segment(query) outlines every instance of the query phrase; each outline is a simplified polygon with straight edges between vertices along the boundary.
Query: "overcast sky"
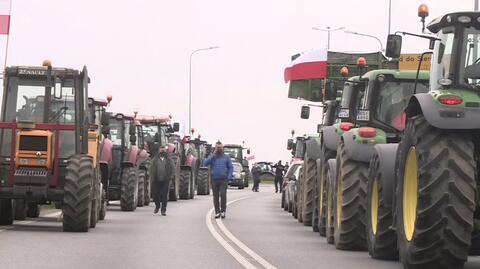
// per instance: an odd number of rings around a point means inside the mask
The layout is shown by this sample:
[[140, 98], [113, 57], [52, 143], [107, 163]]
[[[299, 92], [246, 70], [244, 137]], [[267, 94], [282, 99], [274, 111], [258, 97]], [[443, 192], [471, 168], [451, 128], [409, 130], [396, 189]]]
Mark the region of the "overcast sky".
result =
[[[340, 27], [377, 36], [385, 43], [388, 27], [388, 0], [346, 0], [340, 1], [320, 0], [203, 0], [199, 1], [187, 0], [164, 1], [160, 0], [112, 1], [87, 0], [79, 1], [51, 0], [13, 0], [8, 65], [40, 65], [43, 59], [49, 58], [55, 66], [79, 68], [87, 64], [91, 79], [90, 94], [97, 97], [113, 94], [112, 111], [129, 113], [138, 107], [141, 114], [172, 114], [181, 125], [188, 125], [188, 87], [189, 55], [195, 49], [220, 45], [220, 49], [195, 54], [192, 67], [193, 126], [202, 136], [212, 142], [219, 139], [227, 143], [240, 143], [243, 139], [259, 160], [290, 160], [290, 155], [286, 150], [286, 142], [293, 128], [298, 134], [315, 132], [320, 110], [312, 110], [313, 118], [307, 121], [299, 118], [301, 101], [287, 99], [287, 86], [283, 80], [283, 72], [293, 54], [312, 49], [326, 47], [327, 33], [310, 30], [314, 27]], [[416, 9], [422, 1], [408, 0], [392, 0], [392, 31], [422, 31]], [[380, 46], [375, 39], [349, 35], [339, 31], [331, 34], [331, 51], [376, 51]], [[473, 10], [474, 0], [429, 0], [430, 14], [428, 21], [447, 12]], [[405, 37], [403, 52], [422, 52], [429, 46], [426, 42]], [[0, 49], [4, 52], [6, 38], [2, 35]], [[3, 15], [9, 9], [3, 4]]]

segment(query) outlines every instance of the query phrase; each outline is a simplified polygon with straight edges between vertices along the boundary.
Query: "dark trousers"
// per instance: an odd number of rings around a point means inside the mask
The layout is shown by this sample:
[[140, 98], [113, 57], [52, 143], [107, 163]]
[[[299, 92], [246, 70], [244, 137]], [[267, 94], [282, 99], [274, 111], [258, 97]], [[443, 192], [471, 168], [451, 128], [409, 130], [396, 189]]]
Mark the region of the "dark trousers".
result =
[[166, 209], [168, 200], [169, 185], [169, 181], [154, 181], [152, 186], [153, 196], [154, 201], [156, 208], [160, 208], [161, 206], [161, 211], [165, 213]]
[[259, 187], [260, 179], [254, 179], [254, 182], [252, 190], [254, 191], [258, 191], [259, 189]]
[[225, 212], [226, 210], [226, 202], [227, 196], [226, 198], [227, 186], [227, 182], [223, 180], [216, 180], [218, 181], [212, 180], [213, 204], [214, 202], [215, 213], [217, 214], [221, 212]]
[[283, 178], [277, 178], [276, 176], [275, 181], [275, 190], [276, 192], [280, 191], [280, 192], [282, 191], [283, 183]]

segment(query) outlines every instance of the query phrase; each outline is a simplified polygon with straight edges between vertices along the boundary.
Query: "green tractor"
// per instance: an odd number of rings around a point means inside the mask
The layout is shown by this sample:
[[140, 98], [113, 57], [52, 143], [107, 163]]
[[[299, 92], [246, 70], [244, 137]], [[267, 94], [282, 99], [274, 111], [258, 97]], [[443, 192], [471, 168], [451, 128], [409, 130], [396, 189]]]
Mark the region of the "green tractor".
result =
[[367, 186], [369, 182], [368, 174], [370, 161], [375, 152], [375, 145], [391, 143], [398, 143], [400, 135], [404, 128], [405, 115], [403, 111], [412, 95], [416, 93], [426, 92], [428, 87], [428, 72], [407, 71], [383, 69], [366, 72], [358, 81], [363, 84], [364, 91], [360, 96], [360, 102], [356, 114], [356, 127], [344, 132], [339, 141], [335, 162], [331, 162], [326, 168], [326, 174], [330, 173], [330, 178], [326, 177], [327, 229], [329, 233], [329, 241], [333, 240], [337, 249], [352, 250], [361, 250], [366, 248], [367, 196]]
[[[371, 229], [378, 235], [388, 232], [398, 247], [398, 255], [405, 268], [462, 268], [468, 257], [468, 253], [478, 255], [480, 250], [479, 233], [479, 210], [478, 185], [480, 110], [479, 80], [480, 76], [480, 12], [461, 12], [447, 14], [434, 20], [426, 27], [438, 37], [424, 36], [430, 39], [433, 50], [429, 90], [425, 93], [416, 93], [410, 100], [405, 110], [406, 120], [406, 127], [397, 148], [380, 155], [374, 163], [378, 167], [372, 179], [370, 194]], [[401, 49], [402, 35], [389, 35], [387, 47], [387, 57], [399, 58]], [[428, 13], [426, 6], [422, 5], [418, 10], [423, 22]], [[381, 244], [377, 235], [370, 244], [374, 246]], [[390, 218], [385, 219], [380, 216], [391, 214]], [[374, 258], [385, 258], [374, 253]], [[395, 169], [390, 163], [395, 163]]]
[[250, 154], [250, 149], [246, 148], [242, 145], [232, 144], [225, 144], [224, 147], [224, 152], [237, 162], [241, 164], [243, 168], [243, 172], [245, 172], [245, 176], [246, 178], [244, 187], [248, 187], [249, 186], [249, 182], [253, 180], [252, 177], [249, 166], [249, 162], [244, 154], [245, 150], [247, 155]]

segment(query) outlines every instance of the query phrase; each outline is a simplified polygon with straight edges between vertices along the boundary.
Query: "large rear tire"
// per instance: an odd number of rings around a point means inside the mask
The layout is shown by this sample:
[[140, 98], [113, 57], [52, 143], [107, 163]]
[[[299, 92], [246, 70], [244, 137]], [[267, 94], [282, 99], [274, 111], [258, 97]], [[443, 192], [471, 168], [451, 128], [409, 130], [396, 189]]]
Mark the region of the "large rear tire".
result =
[[470, 133], [459, 131], [438, 129], [430, 125], [421, 114], [408, 119], [403, 139], [399, 145], [397, 175], [396, 227], [400, 258], [405, 268], [462, 268], [468, 256], [474, 220], [477, 169], [475, 161], [474, 144]]
[[40, 215], [40, 205], [36, 203], [32, 202], [28, 202], [30, 203], [27, 203], [27, 210], [26, 214], [28, 218], [38, 218]]
[[[335, 188], [336, 170], [336, 166], [332, 164], [331, 166], [327, 161], [325, 168], [325, 175], [326, 205], [325, 204], [326, 210], [326, 228], [325, 226], [326, 234], [326, 240], [328, 244], [334, 244], [334, 215], [336, 196]], [[335, 159], [331, 161], [336, 164]]]
[[309, 158], [306, 153], [305, 160], [303, 165], [303, 169], [302, 190], [303, 191], [302, 198], [302, 212], [301, 210], [303, 224], [306, 226], [312, 226], [312, 217], [315, 198], [315, 192], [316, 160]]
[[70, 232], [87, 232], [90, 226], [92, 199], [92, 184], [94, 181], [94, 175], [93, 162], [91, 157], [84, 155], [76, 155], [71, 157], [67, 165], [66, 169], [63, 206], [63, 230]]
[[386, 204], [383, 198], [385, 194], [383, 193], [382, 184], [382, 180], [394, 180], [394, 178], [385, 178], [380, 171], [380, 165], [381, 161], [378, 154], [375, 154], [372, 158], [370, 163], [369, 172], [367, 211], [367, 244], [369, 253], [372, 258], [386, 260], [393, 260], [398, 259], [397, 237], [395, 232], [391, 227], [393, 223], [393, 214], [392, 207], [387, 205]]
[[99, 220], [104, 220], [106, 216], [107, 206], [106, 192], [105, 191], [102, 186], [102, 202], [100, 207], [99, 216]]
[[90, 224], [90, 228], [95, 228], [97, 223], [99, 219], [99, 214], [101, 203], [101, 194], [102, 188], [101, 184], [100, 175], [95, 176], [96, 173], [94, 173], [94, 180], [92, 184], [92, 194], [93, 192], [92, 199], [91, 209]]
[[137, 172], [135, 167], [125, 167], [122, 172], [121, 185], [120, 206], [122, 211], [133, 211], [136, 209], [138, 202], [138, 183]]
[[4, 198], [0, 199], [0, 225], [12, 225], [13, 223], [13, 212], [12, 199], [9, 199]]
[[347, 155], [344, 142], [340, 142], [339, 149], [337, 156], [337, 173], [335, 185], [336, 189], [336, 198], [334, 214], [335, 218], [334, 225], [335, 225], [334, 234], [335, 248], [343, 250], [362, 250], [366, 249], [366, 207], [368, 175], [368, 164], [350, 159]]
[[145, 170], [141, 169], [138, 173], [138, 194], [137, 207], [143, 207], [145, 202]]
[[303, 181], [304, 166], [302, 165], [301, 169], [299, 176], [300, 179], [297, 186], [299, 187], [297, 190], [296, 210], [296, 217], [298, 221], [298, 222], [302, 223], [303, 221], [303, 213], [302, 215], [303, 209], [302, 207], [303, 203], [303, 196], [304, 192], [303, 190], [304, 186]]
[[172, 181], [171, 183], [169, 191], [168, 200], [171, 201], [177, 201], [179, 198], [180, 173], [181, 172], [180, 165], [180, 160], [177, 154], [173, 154], [170, 156], [173, 161], [175, 165], [175, 175], [173, 183]]
[[209, 170], [205, 168], [200, 168], [198, 172], [197, 183], [197, 195], [208, 195], [210, 186], [209, 185]]
[[151, 179], [148, 170], [146, 170], [145, 173], [144, 193], [144, 204], [145, 206], [149, 206], [151, 202]]
[[182, 199], [189, 199], [191, 195], [190, 194], [191, 188], [190, 184], [191, 184], [192, 171], [189, 169], [183, 169], [180, 171], [179, 198]]
[[318, 200], [316, 200], [317, 207], [319, 208], [318, 213], [318, 229], [321, 236], [326, 236], [327, 232], [326, 230], [327, 228], [327, 184], [326, 182], [327, 172], [326, 166], [328, 165], [328, 160], [335, 159], [336, 155], [336, 151], [329, 150], [323, 144], [322, 151], [320, 161], [321, 166], [316, 169], [319, 171], [319, 175], [317, 177], [317, 184]]
[[26, 219], [26, 205], [25, 200], [21, 199], [15, 199], [13, 200], [14, 218], [15, 220], [19, 220], [21, 221]]

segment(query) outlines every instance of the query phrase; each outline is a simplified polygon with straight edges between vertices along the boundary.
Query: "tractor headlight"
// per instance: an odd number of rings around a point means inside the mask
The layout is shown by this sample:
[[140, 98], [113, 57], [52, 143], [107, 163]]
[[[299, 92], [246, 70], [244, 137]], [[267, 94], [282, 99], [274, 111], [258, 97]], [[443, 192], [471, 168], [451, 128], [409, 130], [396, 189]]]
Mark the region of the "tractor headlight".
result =
[[21, 165], [28, 165], [28, 159], [20, 158], [22, 159], [19, 159], [20, 166]]
[[46, 164], [46, 159], [38, 159], [37, 164], [41, 166], [45, 166]]

